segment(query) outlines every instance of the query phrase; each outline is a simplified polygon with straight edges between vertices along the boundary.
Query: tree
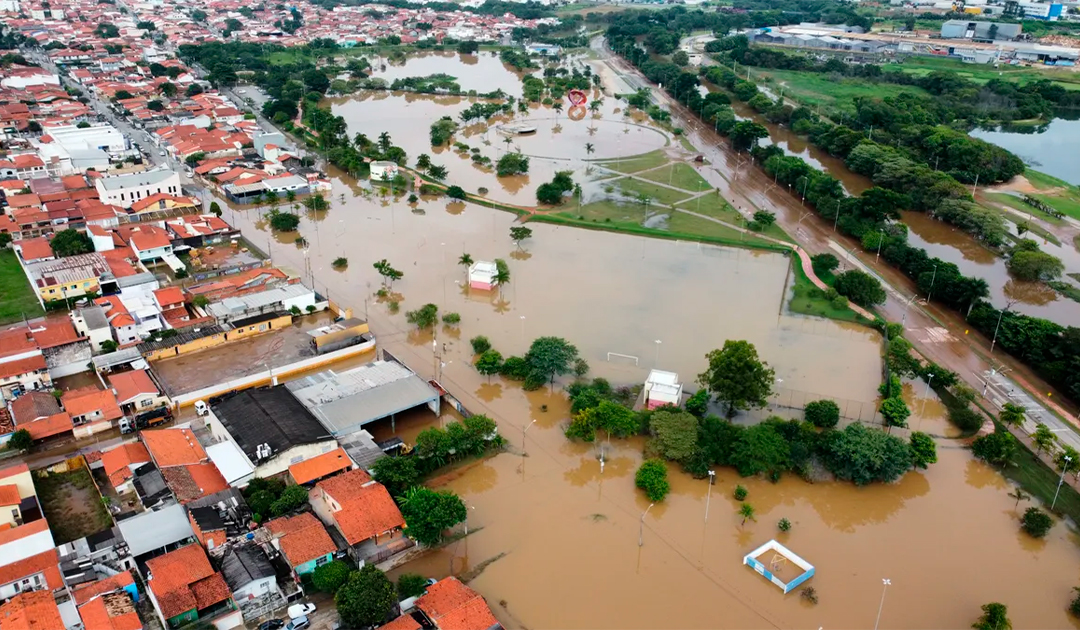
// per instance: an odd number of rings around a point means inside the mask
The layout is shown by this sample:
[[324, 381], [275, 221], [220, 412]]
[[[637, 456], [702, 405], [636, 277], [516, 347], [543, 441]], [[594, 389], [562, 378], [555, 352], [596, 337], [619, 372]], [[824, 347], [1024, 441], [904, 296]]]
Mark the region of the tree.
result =
[[431, 165], [430, 156], [426, 154], [420, 154], [417, 158], [416, 166], [418, 170], [427, 170]]
[[1025, 417], [1025, 409], [1021, 406], [1006, 401], [999, 415], [999, 420], [1005, 425], [1013, 427], [1021, 427]]
[[406, 522], [405, 533], [422, 544], [430, 546], [439, 543], [442, 539], [444, 531], [465, 520], [467, 516], [465, 504], [458, 496], [447, 491], [439, 492], [418, 485], [406, 491], [400, 499], [401, 510]]
[[275, 516], [280, 516], [291, 512], [308, 503], [309, 496], [307, 489], [302, 486], [297, 485], [293, 485], [286, 488], [281, 494], [276, 501], [271, 504], [270, 509], [271, 514]]
[[211, 203], [209, 209], [211, 213], [218, 217], [222, 217], [222, 211], [220, 205], [215, 201]]
[[529, 172], [529, 158], [519, 153], [513, 153], [507, 152], [500, 157], [496, 164], [497, 177], [501, 177], [512, 176]]
[[161, 93], [163, 95], [171, 99], [175, 97], [178, 93], [178, 89], [175, 84], [169, 82], [165, 82], [160, 85], [158, 89]]
[[541, 184], [537, 189], [536, 196], [539, 203], [550, 205], [558, 205], [562, 203], [563, 195], [574, 188], [571, 171], [559, 171], [555, 175], [552, 181]]
[[475, 364], [476, 369], [481, 375], [490, 376], [494, 374], [498, 374], [502, 367], [503, 359], [501, 353], [493, 349], [488, 349], [480, 355]]
[[931, 436], [925, 433], [916, 431], [911, 434], [909, 445], [911, 449], [913, 465], [918, 468], [926, 469], [928, 465], [937, 462], [936, 448], [936, 444]]
[[905, 402], [898, 396], [894, 396], [883, 401], [879, 409], [884, 419], [889, 426], [907, 427], [906, 419], [910, 416], [910, 411]]
[[438, 320], [438, 306], [429, 302], [419, 309], [406, 312], [406, 321], [416, 325], [421, 329], [428, 328], [436, 324]]
[[763, 473], [779, 474], [789, 468], [791, 449], [789, 444], [779, 432], [774, 424], [767, 422], [749, 427], [741, 432], [732, 449], [729, 462], [743, 476], [751, 476]]
[[993, 465], [1004, 466], [1010, 462], [1016, 449], [1016, 439], [1006, 431], [998, 431], [976, 438], [972, 444], [972, 451], [975, 456]]
[[520, 248], [521, 241], [529, 239], [532, 235], [532, 231], [531, 228], [520, 226], [515, 226], [510, 228], [510, 236], [512, 241]]
[[464, 200], [467, 199], [467, 195], [465, 191], [460, 186], [452, 185], [446, 188], [446, 195], [452, 199]]
[[755, 515], [756, 513], [755, 509], [750, 503], [742, 503], [738, 512], [742, 519], [741, 525], [745, 525], [748, 520], [756, 521]]
[[839, 265], [839, 260], [832, 254], [824, 253], [815, 255], [811, 257], [812, 267], [816, 275], [820, 276], [832, 273]]
[[1054, 256], [1045, 252], [1024, 250], [1013, 253], [1008, 260], [1007, 265], [1012, 275], [1021, 280], [1035, 281], [1039, 280], [1044, 281], [1058, 279], [1064, 270], [1064, 266], [1061, 260]]
[[525, 356], [531, 372], [553, 383], [556, 376], [570, 373], [578, 356], [577, 348], [562, 338], [547, 336], [534, 340]]
[[193, 97], [199, 94], [202, 94], [204, 90], [202, 86], [197, 83], [192, 83], [185, 91], [185, 95], [188, 97]]
[[404, 276], [403, 272], [395, 269], [388, 263], [386, 259], [383, 259], [373, 264], [373, 266], [382, 277], [384, 285], [391, 286], [394, 281], [399, 280]]
[[911, 467], [911, 452], [909, 446], [903, 440], [877, 429], [871, 429], [861, 424], [855, 423], [847, 426], [842, 430], [831, 433], [824, 449], [826, 466], [837, 478], [851, 481], [858, 485], [865, 485], [875, 481], [887, 483], [894, 481]]
[[383, 485], [392, 496], [399, 496], [411, 487], [417, 484], [419, 475], [414, 458], [407, 456], [399, 456], [395, 457], [380, 457], [372, 466], [373, 478]]
[[819, 400], [808, 403], [804, 409], [804, 419], [812, 423], [817, 427], [822, 428], [833, 428], [838, 424], [840, 415], [840, 410], [837, 404], [831, 400]]
[[510, 273], [508, 265], [503, 259], [499, 258], [494, 260], [496, 271], [492, 279], [499, 287], [501, 293], [503, 287], [510, 282]]
[[458, 264], [463, 266], [467, 270], [474, 264], [474, 260], [469, 253], [463, 253], [458, 260]]
[[1007, 494], [1010, 498], [1014, 498], [1016, 501], [1014, 507], [1018, 507], [1019, 502], [1023, 500], [1023, 501], [1030, 500], [1031, 496], [1025, 492], [1018, 486]]
[[374, 564], [366, 564], [360, 570], [351, 574], [346, 582], [338, 591], [334, 599], [339, 614], [346, 625], [356, 627], [369, 627], [382, 625], [390, 615], [397, 603], [396, 590], [393, 584], [382, 571], [378, 570]]
[[728, 134], [733, 145], [736, 150], [749, 150], [756, 146], [759, 139], [768, 137], [768, 129], [762, 125], [749, 120], [744, 120], [736, 123], [732, 126]]
[[1080, 588], [1074, 586], [1073, 590], [1076, 594], [1070, 604], [1069, 609], [1070, 613], [1075, 617], [1080, 617]]
[[986, 604], [981, 607], [983, 613], [979, 618], [972, 626], [975, 630], [1011, 630], [1011, 623], [1007, 616], [1007, 607], [1003, 604], [994, 602]]
[[347, 581], [352, 571], [351, 567], [346, 562], [335, 560], [321, 566], [317, 566], [314, 571], [312, 577], [312, 583], [317, 590], [326, 593], [336, 593]]
[[886, 293], [877, 279], [859, 270], [850, 270], [838, 275], [833, 286], [839, 294], [848, 298], [853, 302], [861, 306], [866, 307], [884, 303], [886, 299]]
[[305, 208], [312, 211], [319, 212], [328, 210], [330, 206], [329, 202], [320, 194], [316, 194], [306, 198], [303, 203]]
[[670, 490], [670, 485], [667, 478], [667, 468], [665, 463], [658, 459], [650, 459], [643, 462], [635, 474], [635, 486], [643, 491], [652, 503], [663, 501]]
[[1028, 507], [1021, 520], [1022, 522], [1022, 529], [1031, 536], [1035, 538], [1043, 538], [1049, 531], [1054, 524], [1050, 516], [1037, 507]]
[[491, 348], [492, 346], [489, 340], [486, 336], [480, 335], [471, 339], [470, 343], [473, 350], [474, 354], [482, 354]]
[[87, 234], [74, 229], [66, 229], [58, 232], [54, 235], [50, 242], [51, 249], [57, 257], [64, 257], [93, 252], [94, 248], [93, 242]]
[[[443, 180], [448, 176], [448, 171], [446, 167], [441, 165], [431, 164], [427, 170], [429, 176], [434, 179], [439, 180]], [[447, 195], [459, 199], [465, 199], [463, 188], [452, 186], [447, 189]], [[450, 194], [450, 188], [456, 188], [461, 190], [460, 196], [454, 196]]]
[[672, 62], [673, 63], [679, 66], [686, 66], [689, 62], [689, 57], [687, 53], [683, 50], [679, 50], [674, 53], [671, 58]]
[[456, 48], [457, 52], [464, 55], [466, 54], [475, 55], [479, 49], [479, 43], [472, 40], [464, 40], [458, 42]]
[[708, 410], [708, 404], [709, 396], [707, 390], [703, 388], [694, 393], [685, 403], [685, 410], [700, 419], [704, 417]]
[[698, 432], [698, 421], [696, 417], [685, 411], [673, 408], [669, 409], [665, 408], [653, 412], [649, 419], [649, 432], [654, 437], [650, 446], [655, 449], [658, 454], [667, 459], [682, 462], [688, 461], [694, 454], [697, 448]]
[[269, 214], [269, 220], [271, 228], [278, 231], [292, 231], [296, 229], [300, 222], [300, 218], [296, 215], [287, 212], [271, 211]]
[[763, 407], [771, 393], [775, 376], [773, 371], [766, 362], [760, 361], [755, 346], [749, 342], [742, 340], [727, 340], [721, 350], [713, 350], [706, 355], [709, 365], [708, 369], [698, 376], [697, 380], [700, 385], [707, 388], [716, 398], [727, 406], [728, 415], [733, 416], [737, 410], [753, 407]]
[[412, 597], [418, 597], [422, 595], [426, 592], [428, 586], [427, 579], [418, 574], [410, 573], [405, 573], [399, 576], [397, 586], [398, 597], [402, 600]]
[[12, 435], [7, 444], [7, 448], [13, 450], [25, 450], [30, 448], [34, 442], [29, 431], [25, 429], [17, 429]]
[[1049, 452], [1054, 446], [1057, 441], [1057, 438], [1049, 427], [1042, 423], [1038, 423], [1035, 431], [1031, 436], [1038, 452]]

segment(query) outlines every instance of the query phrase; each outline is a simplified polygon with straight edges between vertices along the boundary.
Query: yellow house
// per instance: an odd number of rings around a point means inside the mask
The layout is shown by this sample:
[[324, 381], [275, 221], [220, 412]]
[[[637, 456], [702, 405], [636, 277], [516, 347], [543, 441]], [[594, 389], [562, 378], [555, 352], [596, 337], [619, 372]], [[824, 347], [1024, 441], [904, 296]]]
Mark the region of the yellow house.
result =
[[45, 261], [35, 262], [25, 265], [26, 272], [43, 306], [46, 302], [80, 297], [88, 293], [100, 293], [99, 278], [111, 271], [103, 254], [94, 252]]

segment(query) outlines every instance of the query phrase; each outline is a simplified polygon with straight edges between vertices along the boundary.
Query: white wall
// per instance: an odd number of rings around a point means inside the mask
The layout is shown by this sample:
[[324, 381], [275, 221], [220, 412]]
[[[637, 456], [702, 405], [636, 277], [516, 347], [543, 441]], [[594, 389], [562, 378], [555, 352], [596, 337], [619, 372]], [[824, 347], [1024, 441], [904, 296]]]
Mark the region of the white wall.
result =
[[15, 540], [0, 546], [0, 566], [4, 566], [47, 551], [55, 547], [50, 530], [46, 529], [38, 533]]
[[259, 597], [274, 592], [280, 593], [274, 575], [268, 577], [253, 581], [241, 588], [233, 592], [233, 596], [238, 604], [247, 599], [254, 597]]
[[142, 184], [141, 174], [116, 176], [126, 178], [121, 182], [124, 186], [110, 190], [106, 188], [101, 178], [95, 182], [102, 203], [116, 205], [127, 208], [134, 202], [159, 193], [174, 195], [182, 195], [180, 174], [173, 170], [169, 175], [154, 183]]

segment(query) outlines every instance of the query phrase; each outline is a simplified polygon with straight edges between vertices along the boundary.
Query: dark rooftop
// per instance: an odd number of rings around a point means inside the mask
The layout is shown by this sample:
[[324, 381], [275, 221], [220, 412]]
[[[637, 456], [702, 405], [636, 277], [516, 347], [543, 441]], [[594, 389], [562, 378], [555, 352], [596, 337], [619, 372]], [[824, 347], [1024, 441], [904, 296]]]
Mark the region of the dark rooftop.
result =
[[266, 555], [254, 544], [232, 546], [222, 559], [222, 572], [227, 583], [233, 591], [238, 590], [255, 580], [276, 575], [274, 569]]
[[289, 315], [289, 313], [285, 311], [274, 311], [272, 312], [264, 313], [241, 319], [231, 321], [230, 324], [235, 328], [242, 328], [246, 326], [255, 325], [264, 322], [273, 320], [283, 316]]
[[275, 387], [245, 390], [223, 398], [213, 404], [211, 409], [242, 450], [254, 464], [268, 458], [258, 457], [256, 451], [258, 445], [267, 444], [271, 450], [271, 455], [275, 455], [295, 446], [319, 442], [332, 439], [331, 434], [283, 384]]
[[206, 325], [206, 326], [175, 329], [178, 331], [176, 335], [154, 341], [141, 343], [137, 347], [140, 353], [145, 354], [149, 352], [170, 348], [202, 338], [225, 332], [225, 328], [215, 325]]
[[200, 529], [204, 532], [221, 530], [225, 529], [225, 523], [217, 509], [213, 507], [208, 506], [193, 508], [189, 510], [191, 516]]

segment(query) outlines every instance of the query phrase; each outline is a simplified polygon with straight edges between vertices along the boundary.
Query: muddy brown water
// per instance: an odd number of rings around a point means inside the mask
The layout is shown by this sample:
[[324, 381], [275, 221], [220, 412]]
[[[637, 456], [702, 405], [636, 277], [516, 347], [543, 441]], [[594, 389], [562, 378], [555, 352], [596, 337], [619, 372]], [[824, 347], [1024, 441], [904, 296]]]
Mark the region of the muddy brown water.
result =
[[473, 55], [465, 55], [452, 51], [428, 51], [410, 54], [403, 62], [389, 62], [386, 57], [368, 58], [374, 70], [371, 77], [381, 78], [391, 83], [396, 79], [414, 77], [420, 77], [443, 73], [454, 77], [462, 90], [466, 92], [473, 90], [483, 94], [500, 88], [506, 93], [517, 97], [523, 92], [520, 78], [530, 73], [516, 71], [499, 60], [497, 52], [483, 51]]

